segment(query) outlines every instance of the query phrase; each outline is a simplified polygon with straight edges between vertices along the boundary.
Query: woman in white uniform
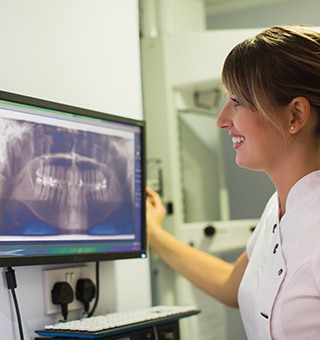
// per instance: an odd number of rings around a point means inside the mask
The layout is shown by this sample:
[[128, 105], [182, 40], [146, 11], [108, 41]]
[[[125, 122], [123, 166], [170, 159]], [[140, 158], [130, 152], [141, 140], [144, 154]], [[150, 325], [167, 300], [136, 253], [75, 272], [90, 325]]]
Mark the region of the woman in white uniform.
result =
[[258, 35], [239, 44], [228, 54], [222, 72], [222, 82], [228, 94], [228, 99], [217, 120], [217, 126], [228, 131], [236, 153], [236, 162], [241, 167], [265, 172], [275, 185], [276, 191], [267, 204], [259, 223], [248, 243], [245, 251], [234, 265], [184, 244], [160, 227], [166, 212], [158, 195], [148, 187], [147, 211], [148, 237], [150, 248], [173, 268], [201, 289], [229, 306], [239, 307], [248, 339], [254, 340], [267, 339], [320, 339], [320, 145], [320, 33], [296, 26], [277, 26], [266, 30]]

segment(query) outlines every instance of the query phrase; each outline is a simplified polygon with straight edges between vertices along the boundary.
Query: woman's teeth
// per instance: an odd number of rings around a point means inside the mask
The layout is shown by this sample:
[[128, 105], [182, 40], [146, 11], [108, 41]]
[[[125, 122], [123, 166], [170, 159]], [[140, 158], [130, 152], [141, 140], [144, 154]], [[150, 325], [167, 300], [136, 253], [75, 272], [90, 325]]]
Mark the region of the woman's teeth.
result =
[[239, 143], [243, 142], [245, 138], [242, 136], [238, 136], [236, 137], [232, 137], [232, 140], [233, 144]]

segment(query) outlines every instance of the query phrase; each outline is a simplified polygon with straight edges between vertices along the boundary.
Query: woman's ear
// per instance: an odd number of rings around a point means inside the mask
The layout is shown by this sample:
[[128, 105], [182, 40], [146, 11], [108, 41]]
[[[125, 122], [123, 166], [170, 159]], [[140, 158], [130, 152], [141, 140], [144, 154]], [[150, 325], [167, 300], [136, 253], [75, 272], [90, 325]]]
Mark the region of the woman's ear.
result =
[[311, 106], [308, 100], [304, 97], [296, 97], [290, 102], [289, 107], [289, 130], [291, 134], [295, 134], [309, 122], [311, 115]]

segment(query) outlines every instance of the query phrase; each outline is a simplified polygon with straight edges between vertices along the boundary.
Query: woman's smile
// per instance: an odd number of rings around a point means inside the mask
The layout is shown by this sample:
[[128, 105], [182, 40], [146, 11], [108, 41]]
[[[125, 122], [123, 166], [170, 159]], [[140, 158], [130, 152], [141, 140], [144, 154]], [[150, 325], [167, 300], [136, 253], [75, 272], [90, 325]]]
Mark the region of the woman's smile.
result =
[[238, 149], [243, 142], [245, 141], [245, 137], [243, 136], [232, 136], [232, 140], [233, 146], [234, 149]]

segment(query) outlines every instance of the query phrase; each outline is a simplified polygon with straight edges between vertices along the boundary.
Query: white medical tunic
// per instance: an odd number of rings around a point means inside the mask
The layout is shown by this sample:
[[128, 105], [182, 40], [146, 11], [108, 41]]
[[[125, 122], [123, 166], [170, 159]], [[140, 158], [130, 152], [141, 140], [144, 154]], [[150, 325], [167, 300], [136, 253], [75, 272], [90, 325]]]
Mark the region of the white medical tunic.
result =
[[250, 340], [270, 339], [283, 340], [320, 340], [320, 171], [315, 171], [300, 179], [289, 192], [286, 204], [286, 212], [279, 222], [279, 208], [277, 192], [271, 197], [259, 222], [247, 245], [247, 251], [249, 262], [239, 288], [238, 297], [240, 312], [247, 335]]

